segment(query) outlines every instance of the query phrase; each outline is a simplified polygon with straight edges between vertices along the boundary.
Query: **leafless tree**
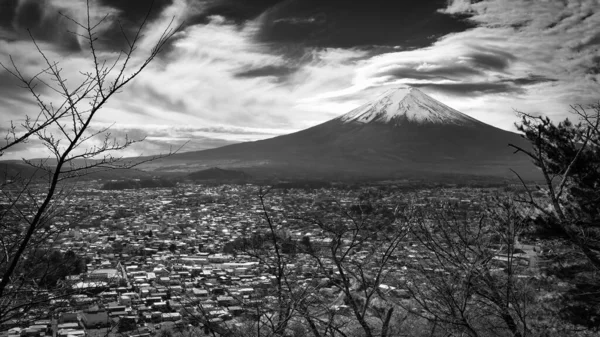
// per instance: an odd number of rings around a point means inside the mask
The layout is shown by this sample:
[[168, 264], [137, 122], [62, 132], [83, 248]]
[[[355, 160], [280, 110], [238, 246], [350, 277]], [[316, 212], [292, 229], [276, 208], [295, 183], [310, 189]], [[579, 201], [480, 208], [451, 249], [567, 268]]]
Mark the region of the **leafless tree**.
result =
[[308, 322], [315, 337], [330, 335], [350, 336], [358, 333], [350, 327], [352, 322], [358, 323], [359, 336], [391, 336], [392, 317], [398, 323], [404, 319], [398, 315], [394, 316], [397, 307], [390, 299], [394, 294], [386, 291], [397, 275], [397, 259], [408, 230], [409, 212], [392, 204], [381, 203], [381, 200], [368, 199], [350, 207], [335, 202], [320, 208], [314, 212], [301, 218], [307, 225], [321, 230], [324, 240], [306, 250], [307, 261], [316, 266], [315, 277], [324, 279], [337, 295], [333, 302], [328, 298], [315, 299], [300, 310]]
[[[122, 29], [123, 37], [127, 42], [127, 47], [116, 56], [105, 59], [97, 49], [100, 27], [108, 21], [109, 15], [104, 16], [97, 22], [93, 22], [90, 13], [91, 3], [87, 1], [87, 20], [83, 23], [65, 15], [79, 30], [76, 34], [87, 43], [91, 70], [81, 69], [81, 80], [65, 78], [60, 62], [50, 59], [30, 32], [31, 39], [45, 65], [36, 75], [29, 77], [21, 71], [16, 61], [11, 57], [8, 64], [0, 63], [1, 67], [15, 78], [37, 104], [39, 111], [35, 116], [27, 116], [21, 125], [12, 123], [0, 151], [0, 156], [7, 150], [16, 145], [35, 138], [49, 150], [52, 156], [44, 160], [23, 160], [35, 173], [4, 177], [1, 188], [3, 207], [0, 211], [0, 323], [20, 314], [27, 302], [36, 300], [23, 295], [23, 289], [35, 286], [34, 280], [30, 279], [27, 272], [32, 262], [30, 255], [64, 230], [64, 226], [52, 221], [68, 205], [64, 202], [74, 188], [66, 183], [96, 171], [132, 168], [154, 158], [134, 160], [125, 160], [117, 153], [142, 139], [121, 139], [111, 138], [110, 127], [95, 127], [93, 122], [107, 102], [146, 68], [160, 53], [179, 28], [171, 22], [145, 56], [137, 55], [143, 32], [148, 23], [149, 11], [132, 37]], [[41, 94], [41, 88], [52, 93], [52, 98]], [[39, 300], [47, 300], [47, 296]]]
[[405, 286], [414, 302], [413, 307], [407, 309], [429, 320], [433, 326], [438, 326], [441, 331], [463, 333], [472, 336], [508, 335], [523, 336], [530, 334], [529, 319], [531, 315], [534, 299], [530, 279], [532, 274], [525, 265], [529, 263], [530, 256], [524, 255], [518, 244], [518, 238], [527, 225], [525, 218], [509, 198], [494, 200], [495, 207], [488, 212], [476, 216], [460, 216], [455, 212], [440, 211], [424, 212], [411, 227], [411, 234], [414, 244], [411, 248], [413, 257], [406, 276]]
[[[388, 299], [395, 294], [389, 293], [386, 283], [392, 283], [395, 276], [395, 266], [398, 251], [407, 232], [407, 219], [400, 209], [389, 209], [389, 205], [378, 205], [376, 210], [371, 204], [356, 207], [352, 210], [339, 203], [323, 208], [316, 206], [311, 214], [286, 214], [286, 220], [302, 223], [303, 228], [317, 228], [322, 231], [323, 241], [312, 243], [292, 240], [286, 233], [285, 225], [273, 217], [268, 197], [271, 189], [260, 189], [258, 199], [262, 216], [261, 233], [252, 238], [246, 238], [236, 252], [254, 258], [262, 269], [272, 276], [272, 288], [258, 290], [255, 299], [260, 301], [252, 308], [247, 308], [248, 312], [256, 311], [253, 319], [247, 321], [242, 330], [208, 329], [222, 335], [266, 336], [311, 335], [315, 337], [334, 336], [395, 336], [396, 332], [393, 327], [402, 321], [404, 317], [395, 311], [397, 307]], [[301, 266], [314, 266], [310, 277], [304, 277]], [[205, 323], [208, 317], [199, 310], [200, 322]]]
[[[270, 189], [261, 189], [257, 192], [262, 214], [260, 218], [263, 223], [264, 232], [260, 236], [248, 239], [244, 247], [239, 247], [237, 253], [243, 253], [255, 259], [272, 277], [273, 286], [266, 289], [257, 290], [257, 294], [253, 297], [254, 305], [246, 308], [253, 318], [245, 321], [244, 329], [228, 328], [218, 324], [211, 323], [209, 313], [203, 309], [201, 304], [197, 306], [194, 315], [196, 320], [205, 326], [209, 333], [215, 335], [238, 336], [283, 336], [289, 333], [290, 325], [300, 317], [298, 307], [313, 294], [313, 288], [309, 286], [300, 286], [297, 282], [297, 272], [290, 267], [293, 263], [293, 257], [284, 252], [282, 245], [285, 239], [281, 235], [271, 214], [266, 200]], [[243, 299], [238, 299], [242, 305]]]

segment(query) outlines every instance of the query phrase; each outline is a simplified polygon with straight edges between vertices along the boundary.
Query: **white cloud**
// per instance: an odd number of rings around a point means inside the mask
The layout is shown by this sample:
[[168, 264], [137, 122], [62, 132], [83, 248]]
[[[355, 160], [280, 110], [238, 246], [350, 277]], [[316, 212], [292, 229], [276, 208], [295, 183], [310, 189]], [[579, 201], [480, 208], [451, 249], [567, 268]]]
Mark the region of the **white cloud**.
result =
[[[472, 14], [479, 27], [443, 37], [428, 48], [391, 52], [373, 56], [356, 49], [307, 49], [303, 58], [292, 58], [275, 52], [268, 46], [254, 41], [258, 20], [239, 27], [218, 16], [212, 16], [208, 24], [191, 26], [179, 33], [168, 53], [157, 59], [123, 92], [114, 97], [98, 117], [99, 125], [116, 122], [115, 129], [137, 128], [151, 134], [163, 129], [163, 135], [151, 139], [153, 146], [171, 141], [178, 143], [185, 137], [198, 137], [195, 148], [202, 148], [201, 141], [212, 146], [219, 143], [208, 139], [217, 139], [223, 143], [258, 139], [306, 128], [346, 112], [391, 86], [407, 83], [422, 85], [436, 84], [424, 90], [448, 105], [491, 124], [510, 130], [515, 119], [513, 109], [548, 114], [558, 119], [566, 116], [569, 104], [597, 101], [597, 85], [600, 80], [598, 50], [600, 43], [598, 1], [572, 0], [564, 2], [515, 0], [499, 1], [484, 0], [473, 4], [466, 0], [454, 0], [442, 12], [453, 14]], [[139, 51], [148, 51], [171, 19], [182, 20], [202, 12], [202, 3], [176, 0], [150, 25]], [[0, 40], [0, 60], [5, 61], [10, 53], [29, 75], [40, 69], [42, 64], [29, 42]], [[77, 79], [79, 70], [89, 68], [89, 58], [83, 54], [63, 55], [50, 44], [40, 43], [50, 58], [61, 61], [65, 77]], [[438, 89], [440, 84], [498, 84], [498, 91], [481, 91], [469, 97]], [[31, 105], [15, 111], [18, 101], [12, 97], [11, 105], [0, 105], [0, 123], [22, 119], [25, 112], [36, 113]], [[267, 67], [281, 68], [284, 75], [274, 73], [270, 76], [236, 76], [237, 73]], [[52, 0], [57, 7], [66, 6], [67, 0]], [[82, 16], [81, 8], [75, 6], [71, 13]], [[116, 55], [108, 53], [101, 55], [110, 58]], [[139, 64], [141, 58], [135, 58], [132, 63]], [[503, 87], [520, 89], [502, 91]], [[7, 97], [0, 97], [0, 101], [7, 102]], [[185, 126], [196, 131], [184, 131]]]
[[449, 5], [447, 8], [443, 8], [439, 10], [440, 13], [451, 14], [460, 14], [471, 11], [471, 1], [469, 0], [452, 0], [454, 1], [450, 1]]
[[[592, 68], [598, 69], [600, 38], [597, 28], [600, 24], [600, 12], [596, 11], [599, 5], [598, 1], [573, 0], [565, 2], [513, 0], [509, 1], [483, 1], [473, 4], [468, 1], [456, 0], [451, 3], [445, 12], [454, 14], [473, 13], [472, 19], [481, 26], [464, 32], [447, 35], [428, 48], [382, 54], [361, 62], [354, 76], [355, 90], [348, 89], [337, 92], [343, 95], [347, 94], [353, 99], [355, 91], [376, 86], [378, 91], [383, 87], [406, 83], [421, 84], [476, 83], [496, 83], [504, 85], [513, 81], [515, 87], [522, 87], [522, 91], [510, 92], [474, 93], [472, 97], [461, 97], [435, 90], [435, 86], [424, 90], [449, 105], [484, 121], [510, 130], [515, 119], [513, 109], [546, 114], [556, 119], [561, 119], [568, 116], [569, 105], [577, 103], [588, 104], [598, 99], [597, 91], [600, 74]], [[416, 75], [446, 67], [455, 67], [466, 64], [480, 74], [469, 74], [455, 80], [442, 77], [416, 79], [412, 77], [400, 78], [391, 76], [385, 72], [402, 67], [414, 70]], [[471, 55], [480, 53], [509, 57], [506, 68], [485, 68], [483, 64], [469, 64]], [[525, 86], [518, 82], [532, 76], [549, 81], [532, 82]]]

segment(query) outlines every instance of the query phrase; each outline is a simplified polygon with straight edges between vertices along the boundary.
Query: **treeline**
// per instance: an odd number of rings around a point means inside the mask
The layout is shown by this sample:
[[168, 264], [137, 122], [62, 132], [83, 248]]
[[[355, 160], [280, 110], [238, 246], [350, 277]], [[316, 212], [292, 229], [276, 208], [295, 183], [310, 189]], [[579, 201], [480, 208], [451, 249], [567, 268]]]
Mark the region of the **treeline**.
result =
[[[58, 286], [61, 281], [65, 280], [67, 276], [74, 275], [78, 275], [87, 272], [87, 262], [85, 258], [70, 250], [65, 252], [53, 249], [40, 249], [29, 253], [24, 259], [29, 263], [26, 267], [17, 269], [17, 274], [26, 281], [37, 286], [47, 290], [52, 290]], [[0, 272], [4, 272], [2, 269]]]
[[187, 177], [191, 180], [198, 182], [207, 181], [225, 181], [229, 182], [234, 181], [247, 181], [250, 177], [249, 175], [242, 171], [229, 170], [217, 168], [217, 167], [208, 169], [191, 173]]
[[330, 188], [332, 185], [332, 183], [327, 181], [315, 181], [307, 180], [303, 181], [299, 180], [297, 181], [279, 182], [271, 184], [272, 188], [279, 189], [298, 189], [311, 190], [325, 188]]
[[176, 186], [176, 182], [169, 179], [160, 178], [158, 179], [137, 179], [127, 180], [111, 181], [104, 183], [101, 189], [104, 190], [123, 190], [132, 189], [155, 188], [168, 188]]

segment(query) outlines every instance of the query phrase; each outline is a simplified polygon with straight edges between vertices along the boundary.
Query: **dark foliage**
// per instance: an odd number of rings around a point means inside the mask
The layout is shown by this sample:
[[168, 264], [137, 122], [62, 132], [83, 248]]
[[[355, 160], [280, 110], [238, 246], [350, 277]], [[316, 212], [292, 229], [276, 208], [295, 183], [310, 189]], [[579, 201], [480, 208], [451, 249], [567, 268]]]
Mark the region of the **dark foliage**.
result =
[[554, 248], [556, 252], [545, 255], [554, 262], [548, 272], [570, 286], [567, 290], [562, 291], [560, 317], [572, 323], [594, 330], [600, 329], [600, 313], [597, 308], [600, 302], [599, 289], [600, 280], [597, 275], [600, 267], [600, 102], [587, 108], [580, 106], [572, 107], [574, 114], [580, 121], [576, 124], [568, 119], [555, 125], [548, 117], [540, 117], [523, 114], [522, 122], [516, 126], [531, 144], [531, 150], [514, 146], [518, 151], [527, 154], [541, 171], [545, 180], [543, 187], [537, 186], [538, 192], [527, 189], [521, 202], [535, 208], [540, 214], [534, 222], [534, 235], [540, 235], [546, 239], [558, 239], [561, 244]]
[[221, 182], [238, 181], [243, 181], [247, 180], [251, 177], [244, 172], [240, 171], [220, 169], [221, 168], [212, 168], [208, 169], [191, 173], [186, 177], [197, 182], [204, 181], [217, 181]]
[[87, 270], [85, 259], [79, 256], [73, 251], [68, 251], [64, 253], [57, 250], [48, 251], [44, 250], [37, 250], [27, 257], [27, 261], [31, 263], [27, 268], [33, 270], [33, 274], [29, 274], [34, 277], [34, 281], [40, 286], [47, 289], [52, 289], [58, 286], [59, 281], [63, 280], [70, 275], [78, 275], [86, 272]]

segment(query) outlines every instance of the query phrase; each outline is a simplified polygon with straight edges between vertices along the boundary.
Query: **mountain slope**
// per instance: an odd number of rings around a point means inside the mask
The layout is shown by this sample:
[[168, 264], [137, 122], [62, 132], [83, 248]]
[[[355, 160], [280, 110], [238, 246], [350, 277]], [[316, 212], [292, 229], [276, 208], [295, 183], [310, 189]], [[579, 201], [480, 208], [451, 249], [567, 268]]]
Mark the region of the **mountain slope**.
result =
[[219, 168], [215, 167], [191, 173], [187, 175], [187, 178], [198, 181], [207, 180], [229, 181], [238, 180], [246, 180], [250, 178], [245, 172], [230, 170], [226, 170]]
[[245, 168], [257, 171], [261, 170], [282, 176], [388, 178], [410, 176], [429, 176], [439, 174], [461, 174], [508, 177], [513, 175], [509, 169], [513, 168], [528, 178], [536, 175], [533, 165], [523, 156], [513, 154], [507, 143], [526, 145], [519, 135], [490, 126], [457, 111], [413, 88], [398, 88], [387, 92], [370, 102], [344, 115], [319, 125], [295, 133], [264, 140], [231, 145], [205, 151], [182, 153], [148, 165], [147, 169], [164, 170], [194, 170], [217, 166], [227, 168]]

